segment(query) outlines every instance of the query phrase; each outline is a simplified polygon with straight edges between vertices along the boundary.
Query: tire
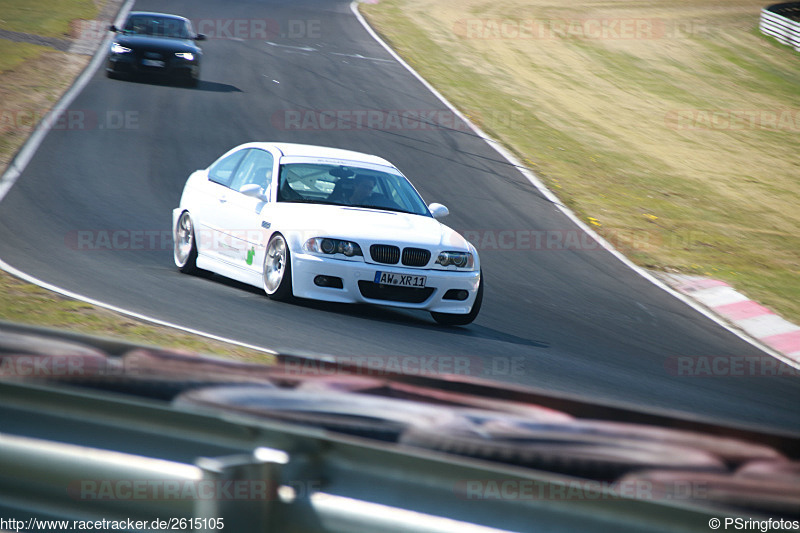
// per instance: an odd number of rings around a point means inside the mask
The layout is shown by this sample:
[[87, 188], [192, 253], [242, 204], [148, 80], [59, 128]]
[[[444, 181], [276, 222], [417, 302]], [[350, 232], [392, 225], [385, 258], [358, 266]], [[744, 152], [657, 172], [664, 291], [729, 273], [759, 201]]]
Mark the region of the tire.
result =
[[458, 314], [431, 312], [432, 317], [438, 324], [448, 326], [456, 326], [467, 325], [473, 322], [478, 315], [481, 309], [484, 289], [484, 277], [481, 270], [480, 277], [480, 282], [474, 303], [469, 313], [463, 314]]
[[264, 289], [268, 297], [272, 300], [283, 301], [290, 299], [293, 295], [291, 273], [291, 256], [289, 248], [285, 239], [281, 234], [277, 233], [272, 236], [268, 244], [265, 255], [263, 273]]
[[189, 274], [194, 273], [198, 270], [196, 263], [198, 253], [195, 235], [192, 221], [188, 211], [183, 211], [180, 216], [177, 223], [174, 234], [174, 260], [176, 265], [181, 272]]

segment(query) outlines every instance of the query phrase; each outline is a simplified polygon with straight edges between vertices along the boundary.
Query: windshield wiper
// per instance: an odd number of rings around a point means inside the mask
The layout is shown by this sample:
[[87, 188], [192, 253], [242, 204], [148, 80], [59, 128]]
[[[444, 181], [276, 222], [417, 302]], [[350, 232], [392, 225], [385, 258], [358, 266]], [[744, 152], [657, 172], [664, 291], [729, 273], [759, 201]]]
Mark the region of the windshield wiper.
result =
[[317, 204], [327, 204], [329, 203], [321, 200], [308, 199], [302, 198], [298, 198], [294, 199], [279, 199], [280, 202], [291, 203]]
[[349, 207], [370, 209], [375, 210], [397, 212], [409, 214], [417, 214], [400, 208], [387, 207], [375, 205], [367, 204], [341, 204]]

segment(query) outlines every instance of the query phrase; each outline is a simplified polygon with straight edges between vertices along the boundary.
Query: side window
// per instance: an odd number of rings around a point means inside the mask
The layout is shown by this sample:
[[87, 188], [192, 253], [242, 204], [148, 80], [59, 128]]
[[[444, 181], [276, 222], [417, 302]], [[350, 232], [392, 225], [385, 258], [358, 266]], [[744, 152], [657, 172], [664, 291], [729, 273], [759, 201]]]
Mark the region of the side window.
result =
[[233, 177], [237, 167], [245, 154], [249, 150], [240, 150], [215, 162], [211, 167], [208, 174], [209, 180], [225, 186], [229, 186]]
[[231, 188], [238, 191], [245, 185], [254, 184], [259, 185], [262, 189], [266, 189], [272, 179], [273, 163], [273, 158], [270, 153], [259, 149], [250, 149], [247, 154], [243, 159], [237, 170], [235, 175], [230, 184]]

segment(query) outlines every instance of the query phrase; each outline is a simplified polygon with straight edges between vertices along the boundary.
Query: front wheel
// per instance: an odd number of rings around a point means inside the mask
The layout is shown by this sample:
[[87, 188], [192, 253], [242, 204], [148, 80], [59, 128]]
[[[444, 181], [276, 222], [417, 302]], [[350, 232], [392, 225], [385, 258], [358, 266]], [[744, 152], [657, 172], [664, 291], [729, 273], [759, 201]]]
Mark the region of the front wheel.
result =
[[449, 326], [455, 326], [466, 325], [472, 323], [478, 315], [481, 308], [484, 288], [484, 278], [481, 270], [478, 290], [472, 307], [469, 313], [463, 314], [458, 314], [431, 312], [433, 319], [439, 324]]
[[180, 216], [175, 229], [174, 238], [174, 260], [180, 271], [184, 273], [193, 273], [197, 271], [196, 260], [198, 255], [195, 235], [191, 218], [188, 211], [184, 211]]
[[286, 300], [292, 297], [293, 293], [292, 288], [290, 251], [285, 239], [282, 235], [276, 233], [270, 240], [267, 247], [265, 258], [263, 274], [264, 284], [264, 290], [269, 298], [275, 300]]

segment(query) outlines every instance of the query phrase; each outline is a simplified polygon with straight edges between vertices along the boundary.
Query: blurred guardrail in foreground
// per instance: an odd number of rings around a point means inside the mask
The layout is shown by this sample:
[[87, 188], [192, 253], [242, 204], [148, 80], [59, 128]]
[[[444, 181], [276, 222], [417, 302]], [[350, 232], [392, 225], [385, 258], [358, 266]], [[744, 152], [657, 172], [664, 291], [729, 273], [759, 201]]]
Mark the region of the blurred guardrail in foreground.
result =
[[797, 51], [800, 51], [800, 2], [791, 2], [772, 5], [766, 8], [762, 9], [759, 26], [762, 33], [773, 37], [783, 44], [791, 46]]
[[67, 529], [128, 530], [194, 529], [199, 531], [352, 532], [428, 532], [571, 531], [660, 532], [707, 531], [710, 525], [743, 520], [800, 519], [800, 435], [749, 427], [736, 427], [668, 412], [648, 412], [633, 406], [601, 404], [585, 398], [498, 384], [470, 376], [414, 374], [320, 357], [281, 355], [269, 366], [163, 350], [0, 321], [0, 529], [36, 531], [44, 520], [69, 520]]

